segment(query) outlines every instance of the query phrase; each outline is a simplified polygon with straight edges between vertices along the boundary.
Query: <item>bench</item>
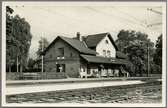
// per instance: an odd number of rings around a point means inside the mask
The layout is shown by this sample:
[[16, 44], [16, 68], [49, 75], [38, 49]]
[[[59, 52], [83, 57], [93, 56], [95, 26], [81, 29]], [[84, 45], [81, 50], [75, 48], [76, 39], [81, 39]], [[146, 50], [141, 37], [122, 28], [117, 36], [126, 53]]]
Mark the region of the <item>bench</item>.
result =
[[40, 79], [40, 75], [37, 73], [23, 73], [23, 74], [22, 78], [25, 79]]

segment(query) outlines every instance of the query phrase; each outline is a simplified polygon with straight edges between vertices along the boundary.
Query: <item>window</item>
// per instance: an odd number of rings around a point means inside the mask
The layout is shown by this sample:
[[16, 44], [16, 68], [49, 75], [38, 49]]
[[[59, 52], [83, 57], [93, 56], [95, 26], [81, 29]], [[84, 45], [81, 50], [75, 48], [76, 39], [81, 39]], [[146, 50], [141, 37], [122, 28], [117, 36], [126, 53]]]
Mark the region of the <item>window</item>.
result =
[[58, 48], [59, 53], [59, 57], [63, 57], [64, 55], [64, 48]]
[[110, 57], [111, 55], [110, 51], [108, 49], [107, 54], [107, 56]]
[[105, 43], [108, 44], [108, 40], [105, 40]]
[[57, 72], [65, 72], [65, 64], [57, 64]]
[[106, 50], [103, 50], [103, 56], [107, 57], [106, 56]]

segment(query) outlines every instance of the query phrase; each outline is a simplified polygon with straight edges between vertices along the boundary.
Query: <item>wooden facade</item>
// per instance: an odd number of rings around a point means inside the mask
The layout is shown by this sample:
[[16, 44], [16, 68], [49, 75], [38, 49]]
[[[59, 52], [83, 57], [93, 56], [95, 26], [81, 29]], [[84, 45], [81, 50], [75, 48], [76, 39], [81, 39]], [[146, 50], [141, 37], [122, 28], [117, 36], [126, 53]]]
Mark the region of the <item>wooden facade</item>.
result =
[[[67, 76], [72, 77], [78, 77], [79, 75], [78, 71], [79, 71], [80, 62], [78, 61], [80, 61], [79, 52], [77, 51], [69, 45], [64, 41], [60, 39], [58, 39], [54, 45], [48, 50], [44, 57], [44, 68], [46, 72], [65, 72]], [[60, 48], [63, 48], [64, 50], [64, 54], [61, 55], [59, 51]]]

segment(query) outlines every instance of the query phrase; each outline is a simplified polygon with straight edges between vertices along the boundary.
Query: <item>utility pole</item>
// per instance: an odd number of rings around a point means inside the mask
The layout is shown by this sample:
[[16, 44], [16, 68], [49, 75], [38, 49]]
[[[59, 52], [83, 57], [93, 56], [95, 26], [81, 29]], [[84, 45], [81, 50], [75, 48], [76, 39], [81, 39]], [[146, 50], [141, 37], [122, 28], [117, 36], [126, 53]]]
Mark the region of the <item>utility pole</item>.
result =
[[42, 70], [41, 70], [43, 74], [43, 51], [44, 47], [43, 49], [44, 45], [43, 46], [44, 42], [43, 44], [43, 38], [41, 38], [42, 42]]
[[147, 71], [148, 71], [147, 75], [149, 78], [149, 64], [150, 66], [149, 61], [149, 44], [147, 42], [147, 60], [148, 64]]
[[17, 72], [19, 72], [19, 68], [18, 57], [18, 53], [17, 55]]

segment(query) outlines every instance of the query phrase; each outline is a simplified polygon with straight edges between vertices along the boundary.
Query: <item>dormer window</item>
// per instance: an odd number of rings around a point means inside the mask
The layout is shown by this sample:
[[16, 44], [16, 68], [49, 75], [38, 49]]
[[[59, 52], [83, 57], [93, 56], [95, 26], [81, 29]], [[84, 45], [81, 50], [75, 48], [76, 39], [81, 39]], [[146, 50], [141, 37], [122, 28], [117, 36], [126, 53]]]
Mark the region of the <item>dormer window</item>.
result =
[[108, 44], [108, 40], [105, 40], [105, 43]]

